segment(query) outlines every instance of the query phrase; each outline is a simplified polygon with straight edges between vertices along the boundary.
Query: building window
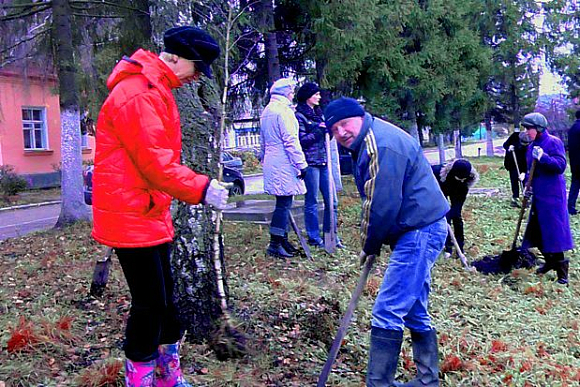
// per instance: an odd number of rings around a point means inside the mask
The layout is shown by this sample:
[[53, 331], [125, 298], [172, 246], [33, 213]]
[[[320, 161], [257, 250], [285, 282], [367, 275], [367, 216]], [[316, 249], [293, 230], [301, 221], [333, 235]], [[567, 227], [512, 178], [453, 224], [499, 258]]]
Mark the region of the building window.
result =
[[27, 107], [22, 109], [22, 121], [23, 125], [24, 147], [27, 150], [43, 150], [48, 149], [47, 129], [45, 113], [45, 108], [40, 108]]
[[89, 147], [88, 134], [84, 133], [86, 134], [81, 134], [81, 143], [82, 149], [88, 149]]

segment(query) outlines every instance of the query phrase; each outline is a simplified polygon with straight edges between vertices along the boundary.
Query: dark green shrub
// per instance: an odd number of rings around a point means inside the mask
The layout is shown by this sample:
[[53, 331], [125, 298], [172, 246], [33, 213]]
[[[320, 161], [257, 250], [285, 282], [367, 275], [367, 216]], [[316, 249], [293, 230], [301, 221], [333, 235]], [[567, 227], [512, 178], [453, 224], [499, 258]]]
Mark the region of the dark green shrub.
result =
[[6, 199], [10, 196], [15, 195], [22, 191], [26, 190], [28, 185], [25, 179], [17, 175], [14, 171], [14, 167], [10, 165], [0, 165], [0, 194]]

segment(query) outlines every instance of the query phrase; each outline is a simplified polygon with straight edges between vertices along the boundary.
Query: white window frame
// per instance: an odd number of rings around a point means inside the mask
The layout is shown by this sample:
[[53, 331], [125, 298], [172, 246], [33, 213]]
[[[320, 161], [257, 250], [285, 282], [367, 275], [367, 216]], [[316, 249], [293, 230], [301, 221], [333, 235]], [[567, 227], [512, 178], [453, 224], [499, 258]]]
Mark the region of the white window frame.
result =
[[[49, 148], [47, 128], [46, 117], [46, 107], [28, 106], [23, 106], [21, 112], [22, 116], [25, 110], [29, 110], [31, 114], [30, 117], [33, 118], [33, 111], [40, 111], [40, 120], [31, 119], [27, 120], [22, 119], [22, 125], [24, 145], [24, 149], [33, 151], [38, 150], [48, 150]], [[30, 147], [26, 147], [26, 141], [27, 131], [29, 132], [30, 140]], [[40, 131], [40, 147], [36, 146], [37, 140], [37, 132]]]

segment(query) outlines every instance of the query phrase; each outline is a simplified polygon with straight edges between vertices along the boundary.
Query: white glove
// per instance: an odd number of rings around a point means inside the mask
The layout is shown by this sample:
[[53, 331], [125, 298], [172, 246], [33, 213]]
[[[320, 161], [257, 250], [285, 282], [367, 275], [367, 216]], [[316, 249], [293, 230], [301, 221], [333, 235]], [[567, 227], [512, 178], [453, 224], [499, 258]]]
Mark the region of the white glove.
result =
[[514, 145], [510, 145], [508, 148], [509, 153], [510, 152], [513, 152], [515, 149]]
[[525, 176], [526, 174], [522, 172], [522, 173], [519, 174], [519, 180], [523, 182], [525, 178]]
[[540, 161], [544, 153], [543, 149], [542, 148], [538, 146], [534, 146], [532, 151], [532, 155], [536, 160]]
[[209, 205], [221, 210], [225, 208], [227, 203], [228, 198], [229, 190], [233, 185], [232, 183], [226, 183], [220, 182], [216, 179], [212, 179], [206, 193], [204, 200], [204, 204]]

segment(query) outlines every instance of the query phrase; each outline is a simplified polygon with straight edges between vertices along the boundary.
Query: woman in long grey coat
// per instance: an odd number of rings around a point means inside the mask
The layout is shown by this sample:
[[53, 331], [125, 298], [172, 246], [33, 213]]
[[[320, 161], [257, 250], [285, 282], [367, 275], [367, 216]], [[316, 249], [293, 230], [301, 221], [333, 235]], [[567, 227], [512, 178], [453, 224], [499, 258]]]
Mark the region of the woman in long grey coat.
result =
[[523, 247], [538, 247], [545, 259], [545, 263], [537, 270], [537, 274], [544, 274], [551, 270], [556, 270], [559, 284], [568, 284], [568, 275], [569, 261], [564, 258], [564, 251], [574, 248], [570, 227], [566, 203], [566, 187], [563, 173], [566, 168], [566, 157], [563, 143], [560, 139], [548, 133], [547, 128], [548, 124], [546, 118], [540, 113], [531, 113], [524, 116], [521, 124], [526, 130], [526, 134], [533, 141], [528, 148], [527, 155], [528, 169], [535, 158], [536, 166], [532, 182], [532, 202], [530, 220], [525, 233]]
[[304, 194], [306, 190], [303, 180], [308, 166], [298, 139], [298, 124], [291, 106], [291, 102], [294, 96], [296, 82], [288, 78], [283, 78], [274, 82], [270, 90], [271, 97], [270, 102], [263, 111], [260, 119], [264, 188], [265, 192], [276, 197], [276, 205], [270, 226], [270, 243], [267, 249], [267, 255], [283, 258], [292, 257], [298, 251], [288, 242], [287, 233], [289, 213], [294, 195]]

